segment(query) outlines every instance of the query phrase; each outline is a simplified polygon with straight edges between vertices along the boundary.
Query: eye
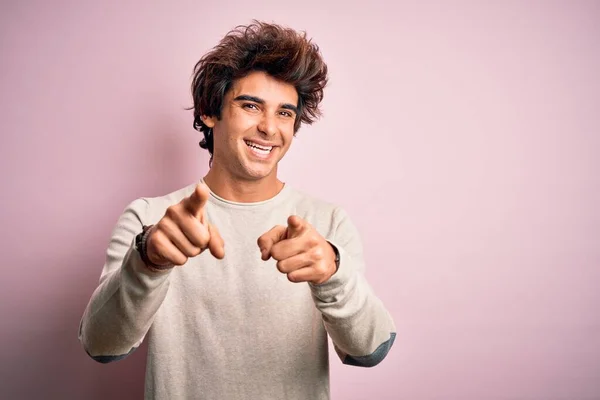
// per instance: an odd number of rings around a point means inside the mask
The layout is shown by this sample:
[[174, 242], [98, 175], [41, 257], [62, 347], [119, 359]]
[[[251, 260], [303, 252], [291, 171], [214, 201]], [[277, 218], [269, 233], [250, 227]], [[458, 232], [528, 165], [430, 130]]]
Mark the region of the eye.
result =
[[281, 111], [280, 114], [286, 117], [291, 117], [289, 118], [293, 117], [293, 116], [292, 112], [288, 111]]
[[251, 103], [244, 103], [242, 106], [243, 108], [248, 109], [254, 110], [258, 110], [258, 108], [255, 104]]

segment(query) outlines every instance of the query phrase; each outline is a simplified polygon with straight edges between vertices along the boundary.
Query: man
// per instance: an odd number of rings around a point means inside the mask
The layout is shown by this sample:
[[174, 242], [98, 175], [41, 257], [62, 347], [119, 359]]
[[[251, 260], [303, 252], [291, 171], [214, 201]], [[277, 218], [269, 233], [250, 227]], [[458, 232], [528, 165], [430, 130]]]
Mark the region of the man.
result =
[[314, 44], [293, 30], [257, 22], [234, 30], [196, 64], [192, 90], [194, 105], [195, 127], [205, 135], [200, 145], [211, 153], [211, 168], [202, 181], [162, 197], [133, 200], [120, 217], [109, 245], [99, 287], [94, 292], [81, 320], [79, 337], [87, 353], [98, 362], [109, 362], [121, 359], [136, 349], [144, 339], [148, 341], [146, 392], [147, 399], [303, 399], [329, 399], [328, 333], [343, 363], [367, 367], [376, 365], [385, 357], [394, 342], [395, 328], [391, 317], [366, 282], [359, 234], [343, 209], [303, 194], [277, 179], [277, 165], [289, 148], [301, 122], [310, 123], [320, 114], [319, 106], [327, 80], [327, 68]]

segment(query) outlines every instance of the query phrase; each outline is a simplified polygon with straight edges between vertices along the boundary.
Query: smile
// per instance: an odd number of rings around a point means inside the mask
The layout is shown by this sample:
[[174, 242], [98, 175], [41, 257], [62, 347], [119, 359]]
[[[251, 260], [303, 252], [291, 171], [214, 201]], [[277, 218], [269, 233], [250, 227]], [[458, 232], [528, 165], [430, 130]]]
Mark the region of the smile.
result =
[[273, 147], [274, 146], [265, 146], [256, 144], [256, 143], [245, 140], [246, 145], [260, 154], [267, 155], [272, 151]]

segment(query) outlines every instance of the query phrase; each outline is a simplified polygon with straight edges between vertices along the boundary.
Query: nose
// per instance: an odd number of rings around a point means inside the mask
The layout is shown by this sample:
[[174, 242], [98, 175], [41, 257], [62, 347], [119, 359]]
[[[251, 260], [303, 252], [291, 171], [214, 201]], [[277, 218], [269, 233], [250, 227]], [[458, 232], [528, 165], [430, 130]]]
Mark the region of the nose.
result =
[[278, 131], [275, 118], [276, 117], [268, 115], [264, 114], [258, 125], [258, 130], [264, 134], [269, 137], [274, 136], [277, 132]]

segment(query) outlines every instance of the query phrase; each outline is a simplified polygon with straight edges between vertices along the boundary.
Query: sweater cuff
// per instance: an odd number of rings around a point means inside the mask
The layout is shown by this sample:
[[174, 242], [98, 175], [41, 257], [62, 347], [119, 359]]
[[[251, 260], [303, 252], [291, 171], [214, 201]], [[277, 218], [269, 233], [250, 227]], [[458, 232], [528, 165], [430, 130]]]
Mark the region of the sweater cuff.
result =
[[340, 264], [338, 270], [326, 282], [319, 284], [315, 284], [309, 283], [313, 295], [323, 302], [328, 303], [332, 303], [337, 301], [339, 296], [344, 294], [347, 290], [348, 284], [356, 274], [356, 269], [352, 259], [349, 254], [345, 252], [345, 250], [336, 244], [331, 242], [338, 250], [340, 254]]
[[161, 285], [170, 275], [172, 268], [167, 270], [155, 270], [149, 267], [145, 264], [135, 246], [135, 241], [131, 246], [126, 255], [122, 273], [126, 283], [143, 291], [149, 291], [154, 289]]

